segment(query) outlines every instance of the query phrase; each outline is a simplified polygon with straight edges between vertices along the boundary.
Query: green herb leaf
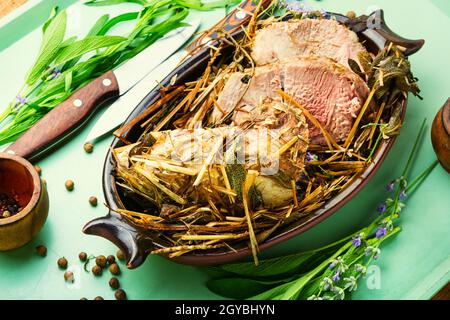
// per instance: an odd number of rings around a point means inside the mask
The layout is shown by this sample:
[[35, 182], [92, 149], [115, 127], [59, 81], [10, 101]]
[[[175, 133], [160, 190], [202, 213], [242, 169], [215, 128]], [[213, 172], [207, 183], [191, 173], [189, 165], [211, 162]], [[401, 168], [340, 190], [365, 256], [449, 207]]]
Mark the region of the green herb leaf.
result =
[[126, 40], [126, 38], [118, 36], [91, 36], [84, 39], [75, 42], [61, 50], [55, 62], [56, 65], [60, 65], [75, 58], [77, 58], [87, 53], [97, 49], [113, 46], [118, 44]]
[[246, 299], [253, 296], [257, 295], [274, 287], [275, 286], [285, 283], [293, 279], [272, 281], [266, 280], [257, 280], [241, 278], [222, 278], [208, 281], [207, 284], [208, 289], [217, 294], [226, 297], [236, 299]]
[[31, 84], [41, 77], [42, 72], [46, 69], [57, 56], [60, 46], [63, 41], [66, 29], [67, 18], [65, 10], [54, 18], [50, 23], [46, 29], [44, 34], [40, 51], [36, 60], [36, 62], [30, 71], [27, 78], [26, 83]]
[[148, 3], [144, 0], [91, 0], [84, 3], [84, 4], [88, 6], [102, 6], [115, 5], [123, 3], [134, 3], [144, 5], [145, 5]]

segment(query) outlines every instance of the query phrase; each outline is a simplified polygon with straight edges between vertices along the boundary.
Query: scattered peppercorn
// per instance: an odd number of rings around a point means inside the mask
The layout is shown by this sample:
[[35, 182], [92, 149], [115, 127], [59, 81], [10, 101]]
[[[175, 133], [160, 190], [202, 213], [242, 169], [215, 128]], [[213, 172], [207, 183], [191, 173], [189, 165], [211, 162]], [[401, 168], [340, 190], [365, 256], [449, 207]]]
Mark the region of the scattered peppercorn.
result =
[[115, 293], [115, 298], [118, 300], [125, 300], [127, 298], [126, 295], [125, 291], [121, 289], [118, 289]]
[[110, 265], [109, 268], [110, 273], [114, 275], [120, 275], [121, 272], [119, 266], [118, 267], [117, 263], [114, 263]]
[[115, 257], [112, 255], [108, 255], [107, 257], [107, 261], [110, 265], [111, 264], [115, 263]]
[[97, 298], [96, 296], [94, 300], [104, 300], [104, 298], [100, 296], [97, 296]]
[[96, 263], [99, 267], [104, 268], [106, 267], [107, 261], [106, 257], [103, 255], [99, 255], [98, 257], [97, 255], [95, 262], [96, 260]]
[[80, 252], [79, 255], [79, 260], [83, 262], [86, 262], [87, 260], [87, 253], [83, 252]]
[[42, 173], [42, 170], [40, 166], [36, 165], [34, 167], [37, 172], [39, 175], [40, 177]]
[[96, 207], [98, 203], [98, 201], [96, 197], [95, 196], [91, 196], [89, 199], [89, 202], [91, 206]]
[[72, 180], [68, 180], [65, 182], [65, 186], [68, 191], [72, 191], [74, 188], [74, 182]]
[[66, 269], [68, 264], [68, 262], [66, 258], [64, 257], [60, 258], [59, 258], [57, 262], [59, 268], [64, 269]]
[[94, 145], [90, 143], [86, 143], [85, 145], [84, 143], [84, 149], [86, 153], [92, 153], [94, 148]]
[[118, 250], [116, 254], [117, 258], [121, 261], [124, 261], [125, 260], [125, 256], [123, 252], [120, 250]]
[[109, 286], [113, 289], [115, 290], [119, 288], [120, 286], [119, 280], [116, 278], [114, 277], [109, 280]]
[[100, 266], [96, 265], [92, 268], [92, 273], [96, 276], [101, 276], [102, 274], [102, 268]]
[[47, 248], [43, 245], [39, 245], [35, 248], [37, 253], [37, 254], [42, 257], [45, 257], [47, 253]]
[[66, 271], [64, 274], [64, 278], [66, 282], [70, 282], [73, 283], [74, 281], [74, 276], [73, 272], [69, 271]]
[[19, 204], [19, 198], [15, 193], [11, 196], [5, 193], [0, 193], [0, 219], [3, 218], [7, 218], [15, 215], [22, 210], [22, 209]]
[[81, 300], [87, 300], [87, 298], [83, 297], [81, 298], [79, 299]]
[[357, 18], [356, 17], [356, 13], [354, 11], [351, 11], [347, 12], [346, 16], [351, 19]]

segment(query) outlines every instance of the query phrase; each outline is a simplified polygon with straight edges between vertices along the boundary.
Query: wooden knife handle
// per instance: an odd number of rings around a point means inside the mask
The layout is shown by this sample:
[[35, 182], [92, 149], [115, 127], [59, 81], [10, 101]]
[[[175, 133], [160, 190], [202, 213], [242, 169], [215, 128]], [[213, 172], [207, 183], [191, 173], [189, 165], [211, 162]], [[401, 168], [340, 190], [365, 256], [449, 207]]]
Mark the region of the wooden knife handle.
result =
[[103, 102], [119, 94], [119, 88], [118, 83], [113, 71], [109, 71], [74, 93], [65, 101], [56, 107], [46, 115], [20, 137], [16, 142], [9, 146], [6, 152], [18, 155], [24, 158], [31, 158], [44, 150], [48, 146], [55, 143], [65, 137], [90, 117], [95, 109]]
[[202, 44], [210, 39], [214, 39], [218, 37], [218, 32], [224, 30], [231, 33], [237, 30], [242, 25], [247, 25], [251, 18], [253, 13], [255, 12], [259, 5], [263, 8], [267, 8], [272, 1], [273, 0], [245, 0], [235, 9], [228, 15], [211, 28], [198, 37], [190, 44], [185, 48], [189, 52], [193, 51], [202, 45]]

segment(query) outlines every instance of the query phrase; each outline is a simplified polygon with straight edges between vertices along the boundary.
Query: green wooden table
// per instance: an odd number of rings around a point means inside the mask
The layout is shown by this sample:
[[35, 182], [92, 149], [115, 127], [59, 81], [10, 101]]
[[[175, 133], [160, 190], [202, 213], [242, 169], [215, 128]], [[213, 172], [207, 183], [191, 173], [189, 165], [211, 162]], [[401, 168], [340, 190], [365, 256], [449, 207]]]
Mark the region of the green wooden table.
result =
[[[77, 299], [84, 297], [91, 299], [98, 295], [113, 300], [113, 291], [108, 288], [108, 275], [97, 278], [83, 271], [77, 256], [81, 250], [95, 255], [116, 253], [114, 245], [102, 238], [85, 235], [80, 231], [86, 222], [108, 212], [101, 204], [96, 208], [89, 207], [88, 198], [93, 194], [103, 201], [101, 179], [104, 156], [112, 138], [108, 138], [96, 144], [94, 154], [86, 154], [83, 150], [83, 141], [96, 119], [98, 114], [75, 138], [40, 162], [49, 189], [51, 206], [48, 220], [41, 233], [29, 244], [18, 250], [0, 253], [0, 277], [1, 299]], [[424, 38], [426, 43], [423, 49], [411, 58], [415, 75], [420, 79], [423, 102], [411, 96], [405, 125], [398, 140], [385, 163], [373, 179], [357, 197], [331, 217], [306, 233], [264, 252], [263, 257], [274, 256], [318, 247], [356, 230], [374, 217], [376, 205], [387, 196], [384, 186], [391, 179], [399, 175], [419, 126], [426, 116], [429, 127], [438, 109], [450, 95], [450, 3], [446, 0], [362, 0], [358, 1], [324, 0], [308, 2], [316, 7], [343, 13], [352, 10], [364, 14], [380, 7], [385, 10], [386, 20], [393, 30], [407, 38]], [[381, 257], [370, 271], [368, 279], [361, 282], [354, 299], [428, 299], [450, 280], [450, 176], [439, 166], [409, 201], [400, 221], [403, 231], [383, 247]], [[45, 20], [53, 5], [68, 6], [77, 0], [31, 0], [26, 5], [0, 21], [0, 106], [1, 110], [17, 91], [38, 49], [40, 38], [40, 26]], [[130, 299], [219, 299], [204, 286], [208, 276], [202, 269], [176, 264], [158, 256], [151, 256], [143, 266], [135, 270], [123, 270], [120, 280]], [[82, 34], [99, 15], [109, 12], [113, 15], [131, 9], [133, 5], [96, 8], [87, 8], [78, 3], [69, 8], [70, 32]], [[425, 136], [413, 173], [418, 173], [435, 159], [429, 133]], [[57, 267], [56, 260], [64, 255], [74, 269], [77, 282], [69, 286], [63, 281], [63, 273]], [[194, 13], [192, 18], [202, 16], [204, 28], [210, 26], [224, 15], [224, 9], [209, 13]], [[34, 246], [45, 243], [49, 250], [47, 258], [41, 258], [34, 253]], [[70, 193], [64, 189], [65, 179], [75, 180], [75, 190]]]

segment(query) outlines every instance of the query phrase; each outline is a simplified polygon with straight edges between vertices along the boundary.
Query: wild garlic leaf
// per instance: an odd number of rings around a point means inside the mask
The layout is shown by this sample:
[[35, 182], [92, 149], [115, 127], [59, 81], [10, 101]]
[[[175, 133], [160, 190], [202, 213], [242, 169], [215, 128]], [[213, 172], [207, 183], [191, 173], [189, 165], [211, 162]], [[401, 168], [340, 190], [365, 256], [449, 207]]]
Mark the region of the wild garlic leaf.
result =
[[147, 1], [143, 0], [91, 0], [84, 3], [84, 4], [88, 6], [103, 6], [114, 5], [124, 3], [134, 3], [143, 5], [147, 5], [148, 4]]
[[99, 18], [90, 30], [87, 35], [88, 36], [92, 36], [99, 35], [100, 32], [108, 22], [110, 17], [109, 14], [105, 14]]
[[30, 71], [27, 77], [26, 83], [30, 85], [32, 84], [41, 77], [42, 73], [52, 62], [57, 56], [60, 48], [61, 43], [63, 42], [66, 29], [67, 19], [66, 11], [62, 11], [52, 20], [46, 29], [43, 38], [41, 47], [38, 56], [34, 65]]
[[67, 73], [64, 79], [65, 79], [65, 92], [69, 92], [70, 89], [72, 84], [72, 71], [71, 71]]
[[250, 279], [240, 278], [222, 278], [208, 281], [207, 284], [208, 289], [218, 295], [229, 298], [238, 299], [246, 299], [253, 296], [257, 295], [261, 293], [286, 282], [285, 280], [269, 281], [268, 280], [262, 281]]
[[57, 15], [59, 11], [59, 7], [57, 6], [55, 6], [51, 11], [50, 16], [46, 22], [44, 24], [42, 28], [42, 32], [45, 33], [46, 30], [49, 25], [52, 21]]
[[134, 20], [138, 18], [139, 16], [139, 12], [131, 12], [129, 13], [125, 13], [117, 16], [111, 19], [106, 23], [104, 25], [101, 30], [96, 34], [100, 35], [104, 35], [113, 27], [119, 23], [126, 21]]
[[126, 38], [118, 36], [91, 36], [84, 39], [77, 41], [66, 47], [62, 49], [57, 58], [55, 62], [56, 65], [60, 65], [75, 58], [79, 57], [87, 53], [97, 49], [113, 46], [118, 44], [126, 40]]

